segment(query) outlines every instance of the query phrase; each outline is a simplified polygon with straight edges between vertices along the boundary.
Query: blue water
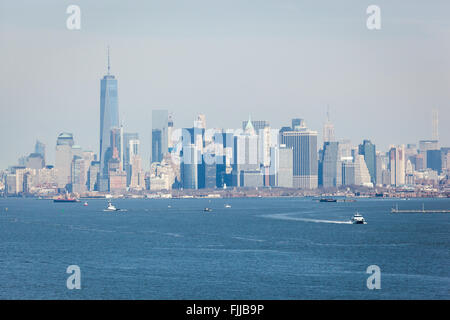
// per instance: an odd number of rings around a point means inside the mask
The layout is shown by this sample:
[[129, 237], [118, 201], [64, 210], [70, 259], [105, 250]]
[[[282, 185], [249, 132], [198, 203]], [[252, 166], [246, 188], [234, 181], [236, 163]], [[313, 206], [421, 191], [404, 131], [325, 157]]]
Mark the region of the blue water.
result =
[[[128, 211], [115, 213], [104, 212], [106, 200], [89, 200], [89, 206], [85, 207], [80, 203], [60, 204], [45, 200], [23, 199], [0, 199], [0, 299], [450, 299], [450, 214], [390, 214], [389, 209], [397, 202], [401, 209], [421, 208], [423, 202], [427, 208], [450, 209], [450, 199], [439, 199], [403, 201], [382, 199], [365, 199], [352, 203], [317, 203], [310, 198], [298, 199], [258, 199], [115, 200], [113, 204]], [[369, 275], [365, 272], [369, 265], [378, 265], [381, 270], [381, 290], [369, 290], [365, 284]], [[66, 267], [77, 264], [81, 269], [81, 290], [68, 290]], [[369, 222], [365, 225], [352, 225], [347, 222], [357, 209]], [[213, 207], [213, 213], [203, 213], [203, 207]], [[223, 208], [226, 203], [232, 204], [232, 208]]]

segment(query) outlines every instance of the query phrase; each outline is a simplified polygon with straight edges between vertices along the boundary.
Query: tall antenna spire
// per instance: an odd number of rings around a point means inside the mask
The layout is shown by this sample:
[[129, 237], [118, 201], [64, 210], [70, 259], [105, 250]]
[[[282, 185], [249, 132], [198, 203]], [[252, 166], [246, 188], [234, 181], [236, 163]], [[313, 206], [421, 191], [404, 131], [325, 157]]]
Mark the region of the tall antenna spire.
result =
[[110, 49], [108, 44], [107, 48], [107, 52], [108, 64], [108, 73], [106, 74], [110, 75]]

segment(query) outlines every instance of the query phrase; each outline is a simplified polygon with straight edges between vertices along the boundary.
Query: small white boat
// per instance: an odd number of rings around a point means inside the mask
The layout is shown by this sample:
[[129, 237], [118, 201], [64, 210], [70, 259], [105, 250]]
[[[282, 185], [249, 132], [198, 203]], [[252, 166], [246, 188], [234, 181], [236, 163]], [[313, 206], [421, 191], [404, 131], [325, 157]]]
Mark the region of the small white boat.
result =
[[227, 204], [226, 203], [224, 207], [227, 208], [231, 208], [231, 205]]
[[357, 212], [356, 212], [354, 216], [352, 217], [351, 222], [354, 224], [366, 224], [366, 222], [363, 216]]
[[203, 210], [206, 212], [212, 212], [212, 209], [208, 207], [207, 207]]
[[104, 211], [119, 211], [121, 210], [117, 208], [110, 202], [109, 201], [108, 206], [105, 210], [104, 208]]
[[88, 206], [88, 203], [86, 202], [85, 201], [83, 205], [85, 206]]

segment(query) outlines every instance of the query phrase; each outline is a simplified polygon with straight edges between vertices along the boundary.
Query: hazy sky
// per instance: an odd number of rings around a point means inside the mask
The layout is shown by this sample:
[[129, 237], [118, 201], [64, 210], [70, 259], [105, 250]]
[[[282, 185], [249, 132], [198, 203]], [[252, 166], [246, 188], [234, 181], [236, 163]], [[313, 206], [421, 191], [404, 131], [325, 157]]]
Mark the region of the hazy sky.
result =
[[[74, 134], [76, 144], [98, 153], [100, 80], [106, 72], [106, 46], [111, 46], [111, 71], [118, 79], [120, 117], [126, 131], [140, 133], [143, 159], [148, 160], [150, 153], [151, 109], [165, 108], [174, 113], [175, 127], [191, 126], [196, 114], [205, 113], [208, 127], [238, 128], [250, 113], [253, 120], [269, 120], [273, 128], [287, 125], [293, 117], [305, 118], [308, 126], [321, 134], [328, 103], [337, 138], [350, 138], [355, 145], [365, 138], [370, 139], [384, 151], [389, 144], [412, 143], [431, 138], [431, 108], [439, 109], [441, 146], [450, 146], [450, 77], [450, 1], [386, 1], [215, 0], [95, 1], [38, 1], [0, 0], [0, 169], [15, 164], [20, 156], [32, 152], [36, 138], [47, 144], [47, 162], [53, 164], [57, 133], [68, 131]], [[66, 28], [66, 7], [75, 3], [81, 7], [81, 31], [71, 31]], [[366, 7], [376, 3], [381, 9], [381, 30], [371, 31], [366, 28]]]

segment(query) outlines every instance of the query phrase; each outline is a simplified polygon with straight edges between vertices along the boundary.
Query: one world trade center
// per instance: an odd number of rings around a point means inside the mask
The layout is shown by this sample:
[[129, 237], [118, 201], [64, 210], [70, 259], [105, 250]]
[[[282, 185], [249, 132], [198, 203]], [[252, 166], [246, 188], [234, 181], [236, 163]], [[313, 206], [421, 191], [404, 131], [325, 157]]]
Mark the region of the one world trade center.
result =
[[[108, 160], [106, 156], [106, 153], [110, 147], [111, 141], [110, 137], [111, 135], [111, 129], [119, 126], [118, 96], [117, 80], [114, 75], [110, 75], [110, 68], [109, 47], [108, 50], [108, 71], [101, 81], [100, 104], [100, 178], [101, 182], [108, 178]], [[100, 182], [100, 186], [103, 184]]]

